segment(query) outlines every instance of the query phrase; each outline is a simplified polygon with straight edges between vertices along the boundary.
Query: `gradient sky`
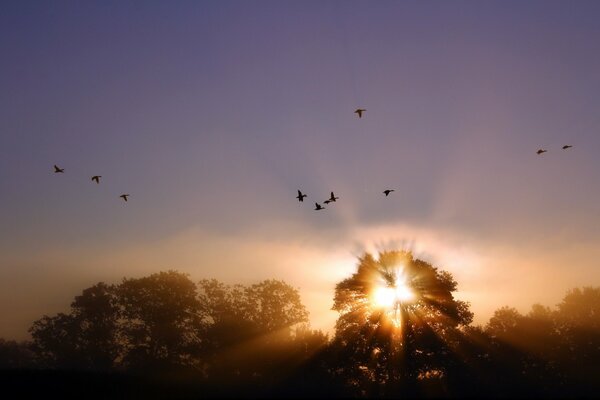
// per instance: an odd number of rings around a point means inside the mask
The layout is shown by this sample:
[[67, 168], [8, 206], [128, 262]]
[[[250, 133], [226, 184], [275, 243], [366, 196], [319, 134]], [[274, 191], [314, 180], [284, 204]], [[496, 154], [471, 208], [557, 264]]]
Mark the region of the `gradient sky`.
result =
[[[248, 284], [271, 278], [282, 279], [299, 289], [314, 328], [332, 330], [336, 315], [331, 309], [335, 284], [352, 273], [362, 252], [399, 248], [412, 249], [419, 257], [453, 273], [459, 284], [458, 298], [471, 301], [476, 323], [485, 323], [495, 309], [508, 304], [525, 313], [535, 301], [553, 307], [571, 287], [600, 284], [600, 1], [503, 1], [216, 1], [135, 1], [1, 1], [0, 10], [0, 338], [23, 339], [34, 319], [66, 310], [75, 295], [99, 281], [112, 283], [172, 268], [189, 274], [193, 279], [216, 278], [225, 282]], [[323, 202], [332, 190], [342, 198], [322, 212], [313, 211], [315, 201]], [[295, 200], [297, 188], [309, 194], [304, 205]], [[352, 112], [359, 106], [368, 110], [361, 120]], [[53, 174], [54, 163], [65, 168], [65, 174]], [[95, 174], [104, 176], [99, 186], [89, 180]], [[386, 199], [381, 192], [388, 187], [397, 190]], [[128, 204], [117, 198], [121, 193], [131, 194]], [[541, 147], [549, 150], [540, 157], [534, 153]]]

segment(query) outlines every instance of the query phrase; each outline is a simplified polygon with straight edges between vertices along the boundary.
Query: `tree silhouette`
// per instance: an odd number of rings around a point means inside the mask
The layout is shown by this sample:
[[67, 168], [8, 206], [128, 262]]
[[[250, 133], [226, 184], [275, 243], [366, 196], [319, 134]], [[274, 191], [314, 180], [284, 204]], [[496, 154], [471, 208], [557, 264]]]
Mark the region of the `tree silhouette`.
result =
[[587, 288], [569, 290], [555, 311], [536, 303], [527, 315], [522, 315], [515, 308], [503, 307], [495, 312], [486, 327], [486, 332], [489, 336], [489, 348], [493, 366], [486, 375], [500, 377], [494, 383], [495, 392], [507, 395], [552, 396], [587, 396], [599, 393], [600, 388], [597, 377], [600, 376], [600, 318], [597, 313], [600, 309], [600, 288]]
[[309, 351], [310, 338], [303, 352], [293, 352], [294, 345], [298, 350], [298, 342], [308, 338], [307, 331], [293, 330], [308, 321], [308, 313], [301, 301], [297, 290], [281, 281], [267, 280], [250, 286], [234, 285], [226, 285], [215, 280], [201, 280], [199, 284], [199, 300], [207, 323], [205, 353], [208, 358], [209, 369], [208, 374], [211, 379], [219, 381], [233, 381], [264, 386], [271, 385], [295, 363], [290, 360], [300, 358]]
[[0, 337], [0, 370], [31, 368], [36, 367], [35, 353], [31, 350], [31, 343], [27, 342], [18, 342], [10, 340], [5, 340]]
[[130, 368], [141, 369], [158, 369], [199, 366], [200, 347], [205, 326], [203, 322], [204, 316], [198, 299], [196, 286], [187, 275], [173, 271], [167, 271], [136, 279], [125, 279], [117, 288], [117, 296], [122, 320], [121, 336], [125, 349], [123, 363]]
[[569, 291], [558, 305], [555, 315], [555, 324], [561, 338], [560, 348], [557, 356], [556, 363], [561, 365], [567, 379], [572, 386], [576, 387], [576, 391], [580, 393], [600, 393], [600, 383], [597, 378], [600, 374], [600, 288], [585, 287], [581, 289], [577, 288]]
[[[485, 327], [471, 326], [472, 315], [468, 304], [453, 298], [457, 285], [451, 274], [413, 257], [409, 251], [380, 252], [377, 259], [368, 253], [360, 258], [355, 273], [337, 284], [332, 308], [340, 313], [332, 341], [321, 332], [309, 329], [307, 312], [296, 289], [282, 281], [267, 280], [251, 285], [228, 285], [213, 279], [194, 284], [187, 275], [171, 271], [134, 279], [125, 279], [118, 285], [96, 284], [75, 297], [68, 312], [40, 318], [31, 326], [32, 343], [0, 341], [0, 369], [40, 368], [40, 379], [52, 386], [58, 377], [67, 383], [79, 379], [82, 369], [100, 387], [115, 385], [116, 391], [138, 386], [137, 381], [121, 380], [113, 374], [117, 371], [151, 376], [160, 386], [146, 383], [149, 394], [162, 385], [165, 395], [173, 389], [184, 397], [213, 396], [342, 397], [454, 397], [465, 396], [524, 397], [592, 397], [600, 392], [600, 288], [587, 287], [568, 291], [555, 310], [535, 303], [526, 315], [509, 306], [497, 309]], [[72, 371], [53, 371], [58, 375], [44, 375], [44, 369], [68, 369]], [[14, 376], [24, 382], [31, 378], [18, 371]], [[84, 379], [78, 386], [85, 392], [87, 384]], [[0, 383], [13, 383], [11, 375]]]
[[[333, 309], [339, 312], [333, 346], [337, 349], [338, 357], [344, 361], [335, 367], [336, 374], [341, 374], [348, 384], [363, 395], [393, 395], [399, 393], [413, 394], [418, 380], [441, 377], [449, 372], [446, 356], [450, 354], [450, 342], [456, 329], [471, 322], [472, 316], [467, 303], [454, 299], [453, 294], [457, 285], [450, 273], [439, 270], [428, 263], [414, 258], [410, 252], [400, 251], [380, 252], [378, 260], [368, 253], [360, 258], [356, 273], [336, 285]], [[383, 304], [376, 300], [382, 290], [385, 297]]]
[[67, 368], [88, 369], [100, 369], [105, 370], [111, 368], [119, 354], [118, 331], [118, 321], [119, 315], [114, 286], [99, 283], [94, 286], [84, 290], [80, 296], [75, 297], [69, 314], [60, 313], [56, 316], [52, 317], [45, 316], [39, 320], [35, 321], [30, 330], [33, 340], [33, 345], [43, 362], [49, 365]]

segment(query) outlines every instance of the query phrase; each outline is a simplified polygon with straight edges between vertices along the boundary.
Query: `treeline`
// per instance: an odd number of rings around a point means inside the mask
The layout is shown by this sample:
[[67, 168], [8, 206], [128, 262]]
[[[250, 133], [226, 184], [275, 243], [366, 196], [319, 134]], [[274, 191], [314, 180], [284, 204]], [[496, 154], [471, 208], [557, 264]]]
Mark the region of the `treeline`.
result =
[[[58, 381], [71, 386], [76, 375], [86, 374], [90, 388], [94, 385], [113, 388], [107, 397], [127, 391], [147, 398], [168, 393], [170, 398], [211, 396], [240, 397], [396, 397], [400, 396], [439, 397], [483, 396], [488, 397], [596, 397], [600, 392], [600, 287], [570, 290], [554, 310], [537, 304], [525, 315], [510, 307], [499, 308], [485, 326], [472, 326], [468, 304], [454, 300], [451, 294], [457, 287], [451, 276], [425, 263], [417, 265], [421, 277], [428, 271], [430, 283], [438, 297], [427, 306], [405, 310], [402, 329], [392, 329], [357, 297], [374, 260], [364, 257], [355, 276], [337, 284], [334, 306], [341, 314], [332, 338], [308, 326], [308, 314], [296, 289], [281, 281], [268, 280], [252, 285], [227, 285], [215, 280], [191, 281], [187, 275], [172, 271], [163, 272], [137, 279], [125, 279], [118, 285], [98, 283], [75, 297], [68, 312], [40, 318], [30, 328], [31, 342], [0, 341], [0, 369], [4, 369], [2, 385], [22, 386], [33, 380], [44, 381], [36, 390], [56, 390]], [[158, 381], [168, 386], [167, 392], [157, 390]], [[132, 380], [144, 378], [143, 384], [132, 384]], [[52, 378], [39, 378], [50, 373]]]

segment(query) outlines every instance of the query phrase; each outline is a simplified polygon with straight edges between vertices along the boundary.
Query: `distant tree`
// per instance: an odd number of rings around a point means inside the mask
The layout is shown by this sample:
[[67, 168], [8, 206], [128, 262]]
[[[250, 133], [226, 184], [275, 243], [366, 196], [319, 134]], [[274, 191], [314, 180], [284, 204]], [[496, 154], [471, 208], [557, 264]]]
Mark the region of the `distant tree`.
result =
[[308, 313], [301, 301], [298, 291], [284, 282], [276, 280], [267, 280], [252, 285], [245, 289], [245, 300], [243, 307], [245, 313], [251, 321], [253, 321], [262, 332], [277, 332], [283, 330], [285, 334], [290, 334], [293, 327], [308, 321]]
[[486, 326], [486, 331], [493, 337], [498, 337], [503, 336], [511, 332], [516, 328], [523, 317], [515, 308], [506, 306], [495, 311], [489, 322]]
[[590, 392], [600, 394], [600, 382], [598, 378], [600, 374], [600, 287], [585, 287], [570, 290], [559, 304], [555, 313], [556, 324], [561, 340], [556, 362], [562, 367], [570, 384], [576, 386], [579, 393], [586, 395]]
[[338, 397], [346, 393], [342, 392], [343, 386], [333, 380], [329, 370], [331, 358], [328, 335], [319, 330], [313, 330], [306, 324], [302, 324], [293, 331], [291, 342], [289, 341], [279, 356], [284, 362], [279, 371], [280, 378], [272, 394], [276, 397], [313, 398], [323, 398]]
[[204, 327], [201, 305], [197, 298], [197, 288], [187, 275], [173, 271], [167, 271], [136, 279], [125, 279], [117, 288], [116, 292], [121, 315], [121, 340], [124, 346], [124, 354], [123, 361], [125, 366], [136, 369], [161, 369], [177, 367], [201, 367], [200, 357]]
[[13, 369], [29, 369], [37, 367], [35, 356], [31, 348], [31, 343], [27, 342], [19, 342], [0, 338], [0, 370]]
[[568, 291], [562, 301], [558, 304], [558, 308], [556, 316], [560, 323], [574, 327], [587, 329], [591, 331], [600, 332], [600, 287], [596, 288], [590, 287], [576, 288]]
[[71, 310], [69, 314], [60, 313], [53, 317], [45, 316], [34, 322], [30, 330], [33, 340], [33, 347], [40, 358], [46, 365], [60, 368], [99, 369], [103, 370], [111, 368], [119, 355], [118, 328], [119, 313], [116, 303], [114, 286], [99, 283], [94, 286], [84, 290], [81, 295], [76, 297], [71, 306]]
[[294, 332], [292, 338], [293, 353], [298, 354], [297, 358], [302, 361], [310, 359], [313, 355], [321, 350], [328, 345], [329, 341], [328, 335], [319, 330], [311, 330], [308, 324], [304, 324], [297, 327]]
[[368, 253], [360, 258], [356, 273], [336, 285], [333, 309], [339, 312], [333, 344], [337, 352], [337, 358], [344, 361], [333, 369], [362, 395], [382, 395], [415, 394], [417, 381], [425, 381], [442, 377], [451, 371], [450, 359], [451, 343], [458, 327], [468, 325], [472, 320], [473, 315], [469, 310], [469, 304], [455, 299], [452, 293], [456, 290], [457, 284], [450, 273], [441, 271], [424, 261], [414, 258], [410, 252], [400, 251], [380, 252], [378, 260]]
[[293, 329], [308, 321], [308, 313], [301, 301], [297, 290], [282, 281], [268, 280], [249, 286], [224, 284], [215, 280], [201, 280], [199, 284], [199, 300], [205, 317], [206, 329], [206, 344], [205, 349], [209, 365], [208, 375], [214, 380], [243, 382], [262, 385], [271, 385], [283, 373], [289, 370], [293, 363], [290, 358], [299, 357], [299, 353], [293, 356], [294, 340], [301, 340], [299, 335], [293, 336]]

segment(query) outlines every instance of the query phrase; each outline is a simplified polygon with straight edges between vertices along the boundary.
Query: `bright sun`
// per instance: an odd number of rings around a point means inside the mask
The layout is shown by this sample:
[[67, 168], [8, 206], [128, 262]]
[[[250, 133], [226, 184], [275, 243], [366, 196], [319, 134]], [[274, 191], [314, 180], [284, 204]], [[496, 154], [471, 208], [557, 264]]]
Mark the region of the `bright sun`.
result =
[[380, 286], [376, 288], [373, 294], [373, 298], [376, 305], [380, 307], [389, 308], [393, 307], [395, 303], [399, 301], [402, 302], [410, 301], [414, 298], [414, 294], [409, 287], [405, 284], [401, 282], [397, 282], [396, 286]]

